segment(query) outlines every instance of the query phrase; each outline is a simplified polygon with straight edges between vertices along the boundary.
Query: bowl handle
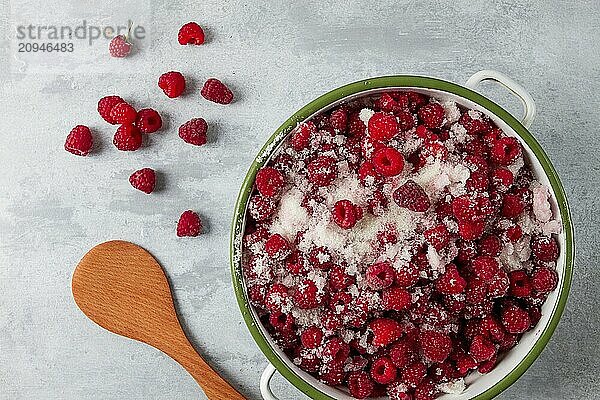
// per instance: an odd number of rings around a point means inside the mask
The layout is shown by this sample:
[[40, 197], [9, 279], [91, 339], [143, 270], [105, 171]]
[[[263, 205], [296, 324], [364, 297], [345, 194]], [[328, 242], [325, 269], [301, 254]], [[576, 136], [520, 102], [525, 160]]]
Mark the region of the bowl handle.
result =
[[481, 82], [489, 80], [494, 81], [502, 85], [520, 99], [524, 108], [524, 115], [521, 121], [522, 125], [529, 129], [534, 119], [536, 112], [536, 108], [535, 103], [531, 95], [519, 84], [504, 74], [500, 72], [492, 70], [482, 70], [472, 75], [464, 85], [468, 88], [474, 90]]
[[270, 386], [270, 382], [273, 376], [276, 371], [276, 369], [273, 365], [269, 363], [263, 372], [260, 379], [260, 389], [263, 400], [280, 400], [272, 393]]

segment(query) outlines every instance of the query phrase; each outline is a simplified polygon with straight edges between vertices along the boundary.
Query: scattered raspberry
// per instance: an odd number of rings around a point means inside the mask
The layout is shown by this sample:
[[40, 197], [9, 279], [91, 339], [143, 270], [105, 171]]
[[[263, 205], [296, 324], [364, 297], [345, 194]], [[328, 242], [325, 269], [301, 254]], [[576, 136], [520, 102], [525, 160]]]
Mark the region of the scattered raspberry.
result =
[[150, 168], [144, 168], [135, 172], [130, 176], [129, 181], [132, 186], [137, 189], [147, 194], [149, 194], [154, 190], [155, 186], [155, 171]]
[[488, 132], [491, 128], [489, 122], [479, 118], [472, 118], [469, 114], [469, 112], [465, 112], [460, 116], [459, 122], [467, 131], [471, 135], [476, 135]]
[[369, 135], [373, 140], [385, 142], [396, 136], [399, 131], [397, 121], [394, 115], [383, 112], [377, 112], [368, 120], [368, 127]]
[[394, 320], [387, 318], [377, 318], [368, 325], [373, 332], [374, 336], [372, 342], [373, 346], [386, 346], [399, 339], [402, 334], [402, 328], [398, 322]]
[[265, 242], [265, 250], [269, 256], [275, 259], [282, 260], [286, 258], [291, 253], [292, 249], [290, 244], [284, 237], [279, 234], [274, 234]]
[[499, 269], [495, 276], [487, 283], [488, 289], [488, 296], [491, 298], [495, 298], [505, 296], [508, 291], [509, 287], [509, 280], [508, 275], [503, 269]]
[[551, 237], [545, 236], [537, 236], [532, 239], [531, 247], [534, 257], [543, 262], [550, 262], [555, 261], [558, 257], [558, 245], [555, 239]]
[[396, 115], [398, 122], [399, 127], [402, 131], [406, 131], [412, 129], [415, 125], [415, 120], [412, 114], [409, 112], [401, 110], [402, 111], [397, 112]]
[[180, 96], [184, 92], [186, 85], [184, 76], [179, 72], [174, 71], [170, 71], [161, 75], [158, 81], [158, 85], [169, 98], [175, 98]]
[[496, 355], [497, 350], [493, 343], [482, 335], [477, 335], [473, 340], [469, 348], [469, 353], [477, 362], [481, 362], [489, 360]]
[[294, 317], [290, 314], [285, 314], [277, 311], [272, 313], [269, 317], [269, 322], [277, 331], [282, 332], [288, 332], [292, 330], [294, 325]]
[[179, 137], [187, 143], [194, 145], [199, 146], [203, 145], [207, 143], [207, 135], [208, 125], [203, 118], [193, 118], [185, 123], [179, 127]]
[[195, 22], [190, 22], [183, 25], [180, 29], [178, 33], [178, 40], [179, 44], [184, 45], [190, 44], [195, 45], [200, 45], [204, 43], [205, 37], [203, 29]]
[[79, 156], [87, 156], [91, 150], [93, 146], [93, 138], [90, 130], [87, 126], [81, 125], [77, 125], [71, 130], [66, 139], [64, 147], [66, 151]]
[[389, 352], [389, 356], [395, 366], [399, 369], [403, 369], [410, 364], [416, 360], [417, 354], [413, 346], [408, 340], [402, 339], [392, 345]]
[[531, 283], [529, 277], [525, 271], [521, 270], [511, 271], [508, 276], [509, 276], [510, 286], [510, 293], [512, 296], [524, 298], [530, 296], [531, 292]]
[[362, 371], [357, 371], [349, 374], [347, 380], [348, 382], [348, 386], [351, 396], [358, 399], [363, 399], [369, 397], [373, 393], [374, 385], [369, 376], [366, 372]]
[[439, 251], [448, 245], [450, 241], [450, 235], [445, 225], [441, 224], [433, 228], [429, 229], [424, 232], [424, 236], [428, 243], [432, 246], [438, 251]]
[[389, 286], [394, 282], [395, 274], [393, 267], [387, 262], [379, 262], [369, 266], [366, 271], [365, 275], [366, 283], [371, 289], [376, 290], [380, 290], [385, 288]]
[[[323, 292], [320, 292], [316, 285], [314, 281], [310, 279], [306, 279], [298, 284], [293, 294], [294, 303], [301, 309], [312, 309], [318, 307], [323, 301]], [[267, 240], [267, 245], [269, 242]]]
[[122, 98], [118, 96], [106, 96], [99, 100], [97, 108], [100, 115], [105, 121], [111, 124], [117, 124], [110, 115], [110, 113], [113, 107], [118, 104], [124, 102]]
[[186, 210], [188, 211], [183, 212], [179, 219], [177, 226], [177, 236], [180, 237], [190, 236], [194, 237], [201, 233], [202, 228], [202, 224], [198, 214], [190, 210]]
[[154, 110], [149, 108], [145, 108], [138, 111], [136, 116], [135, 123], [142, 133], [152, 133], [158, 131], [162, 126], [162, 120], [158, 112]]
[[391, 360], [387, 357], [380, 357], [374, 361], [371, 367], [370, 372], [371, 376], [373, 380], [381, 384], [386, 384], [390, 383], [396, 379], [396, 375], [397, 371]]
[[501, 320], [502, 324], [508, 333], [515, 334], [523, 333], [529, 329], [531, 325], [530, 315], [525, 310], [514, 304], [511, 304], [503, 308], [501, 315]]
[[444, 273], [436, 282], [436, 289], [441, 293], [452, 295], [462, 293], [465, 289], [467, 285], [466, 281], [459, 273], [455, 265], [453, 264], [448, 264]]
[[387, 310], [402, 311], [410, 307], [412, 303], [412, 295], [405, 289], [398, 287], [389, 287], [384, 289], [382, 295], [382, 303], [383, 307]]
[[327, 371], [320, 374], [319, 379], [326, 384], [330, 386], [336, 386], [340, 385], [343, 381], [345, 376], [343, 369], [343, 365], [339, 364], [335, 364], [324, 370]]
[[259, 170], [256, 176], [256, 187], [260, 194], [267, 197], [277, 197], [280, 193], [283, 187], [284, 182], [284, 178], [280, 172], [274, 168], [270, 167], [264, 167]]
[[333, 266], [331, 254], [327, 248], [319, 246], [312, 249], [309, 254], [309, 261], [312, 266], [319, 269], [324, 270], [328, 270]]
[[345, 132], [348, 122], [348, 115], [345, 109], [340, 108], [331, 113], [329, 120], [332, 128], [338, 133]]
[[474, 240], [480, 238], [482, 235], [484, 230], [485, 224], [483, 221], [475, 221], [473, 222], [459, 222], [459, 235], [462, 239], [467, 240]]
[[516, 195], [508, 193], [504, 196], [502, 208], [502, 215], [507, 218], [515, 218], [522, 214], [525, 208], [525, 205], [520, 197]]
[[366, 187], [370, 187], [381, 182], [383, 178], [381, 174], [375, 168], [372, 162], [366, 161], [358, 168], [358, 174], [360, 182]]
[[115, 134], [113, 139], [113, 143], [119, 150], [124, 151], [134, 151], [140, 148], [142, 144], [142, 135], [138, 128], [134, 125], [130, 124], [120, 125]]
[[445, 117], [445, 111], [443, 107], [438, 103], [429, 103], [419, 109], [417, 114], [420, 119], [424, 123], [426, 127], [431, 128], [437, 128], [441, 127]]
[[509, 170], [505, 168], [498, 168], [493, 171], [492, 176], [492, 184], [497, 187], [503, 190], [507, 190], [514, 182], [514, 177], [513, 173]]
[[331, 290], [335, 291], [339, 291], [347, 288], [355, 283], [355, 278], [347, 274], [343, 267], [337, 266], [333, 266], [329, 272], [329, 279], [328, 283]]
[[408, 386], [413, 388], [418, 386], [425, 377], [427, 373], [427, 369], [425, 365], [421, 362], [418, 361], [413, 363], [404, 369], [401, 374], [401, 378], [402, 382]]
[[502, 244], [500, 240], [497, 236], [491, 234], [483, 237], [478, 243], [478, 247], [480, 254], [488, 256], [495, 257], [499, 255], [501, 251]]
[[316, 326], [311, 326], [301, 333], [301, 341], [303, 346], [307, 348], [312, 349], [319, 347], [321, 345], [323, 338], [323, 331]]
[[516, 242], [517, 241], [521, 238], [523, 234], [522, 229], [519, 225], [515, 225], [513, 226], [508, 228], [506, 231], [507, 238], [512, 242]]
[[434, 400], [438, 391], [435, 385], [431, 379], [426, 379], [415, 388], [414, 395], [414, 400]]
[[407, 92], [408, 100], [408, 106], [411, 112], [412, 111], [416, 111], [421, 107], [427, 104], [428, 102], [428, 98], [424, 94], [416, 92], [410, 91], [411, 92]]
[[443, 362], [449, 355], [452, 349], [452, 340], [448, 335], [435, 331], [427, 330], [420, 333], [419, 340], [424, 356], [432, 362]]
[[322, 187], [329, 186], [337, 176], [337, 170], [336, 161], [334, 158], [326, 156], [320, 156], [308, 164], [308, 179], [317, 186]]
[[289, 301], [288, 289], [284, 284], [274, 283], [268, 290], [265, 297], [265, 305], [268, 310], [272, 312], [281, 312], [282, 308], [286, 306]]
[[558, 281], [558, 277], [557, 272], [546, 267], [542, 267], [535, 271], [532, 278], [532, 288], [541, 293], [548, 293], [552, 291], [557, 287]]
[[398, 206], [417, 212], [426, 212], [430, 206], [430, 201], [422, 187], [421, 187], [412, 180], [409, 180], [393, 192], [393, 196], [394, 200]]
[[110, 118], [118, 124], [132, 124], [135, 122], [137, 114], [136, 110], [132, 106], [125, 102], [121, 102], [113, 106], [110, 112]]
[[366, 132], [366, 127], [364, 123], [360, 118], [358, 113], [354, 113], [350, 115], [348, 126], [348, 135], [351, 137], [360, 138], [364, 136]]
[[290, 141], [291, 146], [297, 151], [301, 151], [306, 148], [307, 148], [310, 142], [310, 138], [316, 133], [317, 129], [315, 125], [312, 121], [299, 124], [291, 136]]
[[501, 165], [509, 165], [513, 163], [521, 154], [521, 146], [518, 140], [512, 137], [502, 137], [494, 142], [491, 151], [490, 155], [493, 161]]
[[332, 211], [332, 216], [333, 220], [337, 225], [343, 229], [350, 229], [362, 218], [363, 214], [362, 209], [354, 204], [348, 200], [341, 200], [336, 202]]
[[250, 199], [248, 209], [250, 214], [253, 219], [258, 222], [264, 221], [270, 217], [274, 212], [276, 208], [276, 204], [272, 199], [264, 197], [260, 195], [255, 195]]
[[480, 278], [485, 281], [491, 280], [496, 274], [500, 267], [500, 265], [496, 259], [492, 257], [488, 256], [479, 256], [472, 261], [472, 269], [476, 276]]
[[109, 52], [112, 57], [121, 58], [126, 57], [130, 53], [132, 46], [127, 40], [127, 38], [123, 35], [117, 35], [110, 41], [109, 46]]
[[224, 84], [216, 78], [210, 78], [205, 82], [201, 91], [201, 95], [206, 99], [213, 102], [224, 105], [229, 104], [233, 101], [234, 96], [230, 89]]
[[338, 337], [333, 337], [327, 341], [327, 342], [324, 346], [322, 354], [324, 363], [327, 363], [330, 367], [334, 365], [341, 365], [345, 362], [349, 355], [350, 351], [349, 345], [344, 342]]
[[397, 150], [390, 147], [383, 147], [374, 152], [371, 160], [376, 171], [382, 175], [388, 177], [397, 175], [401, 173], [404, 167], [404, 159], [401, 153]]

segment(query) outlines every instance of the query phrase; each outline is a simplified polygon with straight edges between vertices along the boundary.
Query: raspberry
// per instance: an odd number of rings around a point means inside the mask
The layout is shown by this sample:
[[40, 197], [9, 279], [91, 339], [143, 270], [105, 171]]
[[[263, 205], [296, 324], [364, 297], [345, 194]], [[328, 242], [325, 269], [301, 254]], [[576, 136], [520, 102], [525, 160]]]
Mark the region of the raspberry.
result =
[[465, 300], [470, 304], [479, 304], [483, 302], [486, 298], [486, 294], [487, 290], [485, 282], [479, 278], [473, 276], [469, 278], [465, 294]]
[[264, 197], [258, 194], [256, 194], [250, 199], [248, 207], [249, 213], [255, 221], [259, 222], [267, 220], [274, 212], [276, 208], [276, 204], [272, 199]]
[[311, 249], [309, 256], [309, 260], [310, 264], [314, 267], [322, 270], [326, 270], [330, 269], [333, 265], [331, 253], [329, 251], [326, 247], [319, 246]]
[[408, 106], [411, 111], [415, 111], [428, 103], [428, 97], [423, 94], [411, 91], [407, 92], [408, 100]]
[[465, 289], [467, 285], [466, 281], [459, 273], [455, 265], [453, 264], [448, 264], [444, 273], [436, 282], [436, 288], [438, 292], [451, 295], [462, 293]]
[[319, 156], [308, 164], [308, 179], [317, 186], [322, 187], [329, 186], [337, 176], [337, 168], [336, 161], [334, 158], [327, 156]]
[[109, 52], [112, 57], [121, 58], [126, 57], [130, 53], [132, 46], [127, 40], [125, 36], [121, 35], [117, 35], [110, 41], [109, 46]]
[[488, 256], [495, 257], [499, 255], [501, 250], [502, 245], [500, 240], [497, 236], [489, 234], [478, 241], [478, 247], [480, 254]]
[[466, 187], [468, 191], [478, 191], [482, 192], [488, 190], [489, 180], [486, 174], [479, 171], [473, 171], [470, 175], [466, 182]]
[[216, 78], [209, 78], [204, 84], [201, 90], [201, 94], [204, 98], [208, 100], [216, 103], [225, 105], [230, 104], [233, 100], [234, 96], [230, 89], [224, 84]]
[[430, 103], [418, 109], [418, 116], [423, 123], [429, 128], [437, 128], [441, 127], [445, 117], [445, 111], [443, 107], [438, 103]]
[[408, 386], [413, 388], [418, 386], [425, 377], [427, 373], [427, 369], [425, 365], [421, 362], [417, 361], [408, 366], [403, 370], [401, 374], [401, 378], [402, 382]]
[[372, 344], [377, 347], [382, 346], [386, 346], [390, 344], [399, 339], [402, 334], [402, 328], [400, 324], [396, 321], [388, 318], [377, 318], [368, 325], [373, 332], [373, 337]]
[[530, 296], [531, 292], [531, 283], [529, 278], [526, 272], [522, 270], [518, 270], [516, 271], [511, 271], [508, 276], [509, 276], [510, 286], [510, 295], [517, 297], [522, 297], [522, 298]]
[[289, 300], [288, 288], [284, 284], [274, 283], [268, 290], [265, 297], [265, 304], [266, 308], [272, 312], [281, 312], [282, 309], [287, 307]]
[[382, 175], [375, 168], [372, 162], [366, 161], [358, 168], [358, 174], [360, 182], [365, 186], [369, 187], [382, 182]]
[[489, 198], [481, 195], [472, 196], [468, 195], [463, 195], [452, 200], [452, 210], [454, 215], [459, 222], [467, 222], [482, 221], [493, 212], [493, 210]]
[[346, 110], [342, 108], [340, 108], [331, 113], [329, 120], [331, 127], [338, 133], [344, 132], [346, 130], [348, 122], [348, 116]]
[[505, 195], [503, 199], [503, 203], [501, 212], [504, 217], [512, 219], [517, 217], [525, 210], [525, 205], [520, 197], [516, 195], [510, 193]]
[[193, 118], [185, 123], [179, 127], [179, 137], [187, 143], [194, 145], [199, 146], [203, 145], [207, 143], [207, 134], [208, 126], [206, 122], [203, 118]]
[[145, 108], [147, 109], [142, 109], [137, 112], [135, 123], [142, 133], [152, 133], [158, 131], [162, 126], [162, 120], [158, 112], [149, 108]]
[[142, 135], [138, 128], [131, 124], [120, 125], [115, 134], [113, 139], [113, 143], [119, 150], [124, 151], [134, 151], [140, 148], [142, 144]]
[[439, 251], [448, 245], [450, 241], [450, 235], [445, 225], [441, 224], [433, 228], [424, 231], [424, 236], [428, 243], [432, 246], [438, 251]]
[[91, 150], [93, 146], [93, 138], [90, 130], [87, 126], [81, 125], [77, 125], [71, 130], [66, 139], [64, 147], [66, 151], [79, 156], [87, 156]]
[[269, 317], [269, 322], [277, 331], [282, 332], [289, 331], [293, 330], [294, 326], [294, 317], [290, 314], [285, 314], [278, 311], [274, 311], [276, 312], [271, 313]]
[[264, 196], [269, 197], [274, 197], [278, 196], [281, 192], [284, 183], [284, 179], [282, 175], [279, 171], [274, 168], [270, 167], [264, 167], [259, 170], [256, 176], [256, 185], [258, 192]]
[[493, 142], [490, 155], [491, 159], [500, 165], [509, 165], [513, 163], [521, 154], [521, 146], [518, 140], [512, 137], [503, 137]]
[[493, 343], [482, 335], [476, 335], [472, 341], [469, 348], [469, 353], [477, 362], [481, 362], [489, 360], [496, 355], [497, 350]]
[[396, 284], [401, 287], [407, 288], [417, 283], [419, 276], [419, 270], [415, 264], [409, 263], [404, 267], [396, 271]]
[[380, 357], [374, 361], [372, 365], [370, 370], [370, 374], [373, 380], [381, 384], [386, 384], [390, 383], [396, 379], [396, 375], [397, 371], [391, 360], [387, 357]]
[[514, 177], [513, 173], [509, 170], [505, 168], [496, 168], [492, 173], [492, 184], [496, 187], [502, 190], [506, 190], [512, 185], [514, 181]]
[[204, 43], [205, 36], [202, 28], [195, 22], [190, 22], [185, 24], [179, 29], [178, 36], [178, 40], [179, 44], [184, 45], [190, 44], [195, 45], [200, 45]]
[[428, 210], [430, 206], [430, 201], [422, 187], [420, 186], [412, 180], [409, 180], [393, 192], [393, 198], [397, 205], [415, 212], [424, 212]]
[[97, 108], [100, 115], [105, 121], [111, 124], [117, 124], [110, 115], [112, 108], [117, 104], [124, 102], [122, 98], [118, 96], [106, 96], [99, 100]]
[[256, 284], [248, 287], [248, 297], [252, 305], [259, 307], [263, 307], [266, 294], [266, 289], [264, 285]]
[[312, 309], [318, 307], [323, 301], [324, 296], [319, 291], [314, 281], [310, 279], [306, 279], [299, 283], [295, 290], [293, 294], [293, 298], [295, 303], [299, 308], [304, 309]]
[[404, 167], [404, 159], [401, 153], [396, 149], [389, 147], [383, 147], [374, 152], [371, 160], [376, 171], [382, 175], [388, 177], [394, 176], [400, 174]]
[[399, 341], [392, 345], [389, 352], [389, 356], [395, 366], [399, 369], [403, 369], [410, 364], [415, 361], [417, 355], [414, 348], [410, 342], [404, 339]]
[[490, 372], [495, 368], [497, 360], [497, 353], [495, 353], [493, 357], [491, 359], [480, 364], [477, 369], [479, 373], [484, 374], [486, 374]]
[[551, 237], [545, 236], [538, 236], [533, 238], [531, 243], [531, 247], [534, 257], [540, 261], [545, 262], [550, 262], [555, 261], [558, 257], [558, 245], [555, 239]]
[[333, 266], [329, 272], [329, 279], [328, 283], [331, 290], [335, 291], [339, 291], [347, 288], [355, 283], [355, 278], [347, 274], [343, 268], [339, 266]]
[[405, 289], [398, 287], [390, 287], [383, 290], [382, 297], [382, 303], [383, 307], [387, 310], [402, 311], [408, 308], [412, 303], [412, 295]]
[[471, 265], [472, 269], [476, 276], [480, 278], [485, 281], [488, 281], [492, 279], [500, 268], [498, 261], [494, 258], [489, 256], [479, 256], [473, 260]]
[[400, 381], [396, 381], [391, 383], [386, 386], [386, 393], [390, 400], [413, 400], [413, 396], [407, 392], [408, 388]]
[[350, 229], [362, 218], [363, 214], [362, 209], [354, 204], [348, 200], [341, 200], [336, 202], [332, 211], [332, 217], [334, 221], [337, 225], [343, 229]]
[[484, 334], [490, 338], [495, 342], [499, 343], [503, 340], [505, 333], [501, 324], [497, 321], [495, 317], [487, 317], [483, 319], [482, 318], [480, 326], [483, 334]]
[[323, 331], [315, 325], [309, 327], [301, 333], [300, 337], [302, 344], [305, 348], [313, 349], [318, 347], [321, 345], [323, 337]]
[[371, 289], [376, 290], [380, 290], [385, 288], [391, 285], [394, 281], [395, 277], [395, 273], [393, 267], [387, 262], [379, 262], [369, 266], [366, 271], [365, 277], [366, 283]]
[[155, 186], [155, 171], [150, 168], [144, 168], [135, 172], [130, 176], [129, 181], [132, 186], [137, 189], [147, 194], [150, 194], [154, 190]]
[[375, 105], [376, 109], [380, 109], [381, 111], [392, 112], [396, 111], [398, 109], [399, 105], [389, 93], [384, 93], [375, 101]]
[[325, 343], [324, 347], [322, 352], [323, 362], [329, 366], [338, 365], [343, 365], [349, 355], [350, 351], [349, 345], [344, 342], [340, 337], [334, 336]]
[[517, 334], [522, 333], [526, 331], [530, 328], [531, 324], [530, 316], [525, 310], [514, 304], [510, 304], [503, 308], [501, 315], [501, 320], [502, 324], [507, 332], [513, 334]]
[[360, 118], [358, 113], [354, 113], [349, 116], [348, 131], [348, 136], [353, 137], [360, 138], [364, 136], [366, 131], [366, 127], [364, 123]]
[[452, 349], [452, 340], [448, 335], [435, 331], [427, 330], [421, 332], [419, 336], [419, 340], [424, 356], [429, 360], [433, 362], [444, 362], [449, 355]]
[[201, 233], [202, 228], [202, 224], [198, 214], [191, 210], [187, 210], [181, 214], [177, 226], [177, 236], [180, 237], [190, 236], [194, 237]]
[[300, 275], [306, 273], [307, 271], [304, 258], [300, 252], [296, 250], [292, 252], [290, 256], [287, 258], [285, 263], [287, 270], [291, 273], [295, 275]]
[[132, 106], [125, 102], [121, 102], [113, 106], [110, 112], [110, 118], [118, 124], [132, 124], [135, 122], [137, 114], [136, 110]]
[[402, 111], [397, 112], [396, 115], [398, 122], [399, 127], [402, 131], [406, 131], [412, 129], [415, 125], [415, 123], [414, 116], [409, 112], [401, 110]]
[[476, 361], [469, 355], [463, 353], [459, 353], [456, 357], [455, 363], [457, 370], [461, 377], [464, 377], [471, 370], [475, 369], [478, 365]]
[[459, 236], [465, 240], [474, 240], [480, 237], [483, 233], [485, 225], [483, 221], [475, 221], [473, 222], [459, 222]]
[[373, 393], [374, 385], [369, 376], [366, 372], [362, 371], [357, 371], [349, 374], [347, 379], [349, 391], [351, 396], [358, 399], [363, 399], [368, 397]]
[[558, 277], [557, 272], [546, 267], [542, 267], [535, 271], [533, 275], [532, 282], [532, 287], [537, 291], [541, 293], [548, 293], [552, 291], [557, 287], [558, 281]]
[[179, 72], [174, 71], [170, 71], [161, 75], [158, 81], [158, 85], [169, 98], [175, 98], [180, 96], [184, 92], [186, 85], [184, 76]]
[[319, 379], [326, 384], [330, 386], [338, 386], [343, 382], [345, 375], [342, 364], [335, 364], [333, 365], [328, 365], [326, 369], [320, 374]]
[[372, 139], [376, 141], [380, 141], [384, 142], [389, 140], [398, 134], [399, 130], [396, 118], [394, 115], [383, 112], [375, 112], [371, 117], [368, 122], [368, 127], [369, 135]]
[[479, 118], [474, 118], [469, 115], [469, 112], [464, 112], [459, 119], [459, 123], [465, 128], [470, 135], [475, 135], [485, 133], [492, 129], [491, 128], [490, 123], [486, 121]]
[[501, 297], [505, 296], [508, 291], [510, 283], [508, 275], [503, 269], [499, 269], [494, 277], [487, 283], [488, 289], [488, 297], [493, 298]]
[[415, 388], [414, 395], [414, 400], [434, 400], [438, 391], [434, 383], [431, 379], [427, 379], [420, 384]]
[[522, 237], [523, 233], [521, 228], [519, 225], [515, 225], [511, 227], [509, 227], [506, 231], [506, 235], [508, 239], [512, 242], [516, 242], [517, 241]]
[[282, 236], [279, 234], [274, 234], [265, 242], [265, 250], [268, 255], [273, 258], [278, 260], [282, 260], [286, 258], [292, 251], [290, 243]]

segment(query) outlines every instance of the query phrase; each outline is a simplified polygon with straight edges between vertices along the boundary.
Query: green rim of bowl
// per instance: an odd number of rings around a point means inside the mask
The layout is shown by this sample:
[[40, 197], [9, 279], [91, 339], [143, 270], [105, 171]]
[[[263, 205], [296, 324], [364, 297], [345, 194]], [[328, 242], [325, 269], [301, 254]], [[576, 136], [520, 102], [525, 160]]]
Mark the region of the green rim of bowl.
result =
[[538, 142], [521, 123], [501, 107], [485, 97], [465, 87], [443, 80], [427, 77], [403, 75], [373, 78], [349, 84], [326, 93], [303, 107], [282, 124], [268, 140], [252, 164], [241, 187], [235, 208], [231, 233], [230, 252], [231, 269], [233, 284], [239, 307], [250, 332], [255, 341], [270, 363], [291, 383], [308, 396], [314, 399], [333, 399], [304, 380], [288, 367], [274, 351], [261, 332], [259, 327], [260, 321], [254, 319], [244, 288], [241, 272], [241, 240], [247, 203], [252, 190], [256, 174], [272, 153], [296, 125], [320, 110], [341, 99], [364, 91], [391, 87], [398, 88], [411, 88], [434, 89], [451, 93], [475, 102], [506, 122], [529, 146], [541, 164], [551, 184], [562, 220], [565, 237], [565, 257], [564, 274], [559, 298], [552, 312], [550, 321], [532, 349], [515, 368], [496, 384], [472, 399], [479, 400], [492, 399], [511, 385], [526, 371], [540, 354], [550, 339], [558, 324], [566, 304], [571, 284], [574, 253], [573, 230], [568, 203], [564, 189], [556, 172], [548, 157]]

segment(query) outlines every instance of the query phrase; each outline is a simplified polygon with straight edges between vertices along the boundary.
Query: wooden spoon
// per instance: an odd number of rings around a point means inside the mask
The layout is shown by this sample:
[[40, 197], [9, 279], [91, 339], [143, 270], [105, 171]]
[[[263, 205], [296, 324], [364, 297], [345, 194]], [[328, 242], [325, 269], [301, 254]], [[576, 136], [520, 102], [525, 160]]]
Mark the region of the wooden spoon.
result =
[[226, 400], [245, 399], [235, 389], [212, 369], [195, 350], [185, 335], [176, 314], [168, 281], [161, 267], [151, 254], [137, 245], [123, 241], [109, 241], [92, 248], [82, 259], [74, 271], [72, 282], [72, 291], [76, 303], [85, 315], [102, 327], [114, 333], [143, 342], [160, 350], [182, 365], [200, 385], [209, 399]]

